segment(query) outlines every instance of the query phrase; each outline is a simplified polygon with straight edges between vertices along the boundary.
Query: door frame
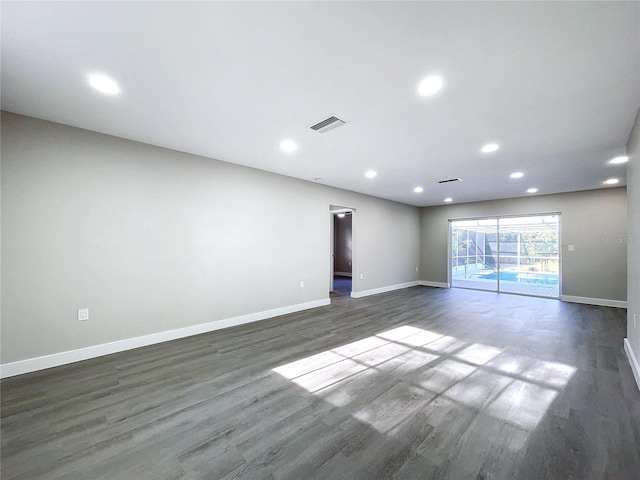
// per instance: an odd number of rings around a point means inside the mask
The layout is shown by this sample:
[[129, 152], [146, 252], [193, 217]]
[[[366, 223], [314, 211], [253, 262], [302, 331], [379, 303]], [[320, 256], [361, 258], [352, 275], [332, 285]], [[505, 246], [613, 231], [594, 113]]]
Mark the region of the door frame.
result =
[[351, 263], [352, 269], [352, 294], [355, 289], [356, 276], [354, 272], [356, 271], [356, 247], [355, 240], [356, 222], [355, 218], [356, 208], [333, 205], [329, 205], [330, 237], [329, 261], [330, 261], [329, 293], [333, 292], [334, 267], [335, 245], [335, 224], [334, 226], [335, 216], [339, 213], [350, 213], [352, 218], [352, 231], [351, 235], [352, 243], [352, 259]]

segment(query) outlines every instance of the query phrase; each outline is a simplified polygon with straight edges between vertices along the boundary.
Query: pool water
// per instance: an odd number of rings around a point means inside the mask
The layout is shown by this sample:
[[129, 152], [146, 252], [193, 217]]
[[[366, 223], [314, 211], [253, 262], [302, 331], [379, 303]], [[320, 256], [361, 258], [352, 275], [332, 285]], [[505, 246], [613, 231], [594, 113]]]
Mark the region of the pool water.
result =
[[[506, 281], [550, 285], [558, 285], [558, 274], [535, 272], [523, 272], [501, 271], [499, 274], [499, 279], [502, 281]], [[491, 280], [495, 280], [498, 278], [498, 273], [492, 273], [479, 276], [478, 278]]]

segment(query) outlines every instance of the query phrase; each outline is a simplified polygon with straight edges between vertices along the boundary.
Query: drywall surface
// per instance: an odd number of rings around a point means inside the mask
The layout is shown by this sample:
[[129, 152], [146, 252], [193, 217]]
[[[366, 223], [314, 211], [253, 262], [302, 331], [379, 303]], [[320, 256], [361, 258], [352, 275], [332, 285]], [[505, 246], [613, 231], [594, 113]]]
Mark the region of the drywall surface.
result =
[[[448, 223], [450, 219], [457, 219], [490, 216], [521, 215], [543, 213], [561, 213], [562, 257], [562, 295], [607, 300], [624, 301], [627, 297], [627, 222], [626, 189], [618, 187], [605, 189], [462, 204], [423, 208], [421, 212], [421, 280], [433, 282], [448, 282]], [[566, 247], [571, 243], [576, 249], [571, 252]]]
[[[627, 170], [628, 224], [628, 232], [626, 244], [628, 259], [628, 275], [627, 286], [628, 290], [627, 329], [627, 339], [635, 356], [635, 366], [640, 365], [640, 108], [627, 145], [629, 160]], [[640, 387], [640, 371], [636, 371], [638, 384]]]
[[[110, 136], [3, 112], [2, 117], [2, 345], [1, 360], [3, 364], [295, 305], [304, 305], [329, 298], [330, 246], [330, 204], [348, 205], [356, 209], [353, 220], [354, 264], [354, 292], [418, 281], [415, 269], [419, 261], [419, 210], [414, 207]], [[77, 322], [77, 309], [89, 308], [89, 321]]]

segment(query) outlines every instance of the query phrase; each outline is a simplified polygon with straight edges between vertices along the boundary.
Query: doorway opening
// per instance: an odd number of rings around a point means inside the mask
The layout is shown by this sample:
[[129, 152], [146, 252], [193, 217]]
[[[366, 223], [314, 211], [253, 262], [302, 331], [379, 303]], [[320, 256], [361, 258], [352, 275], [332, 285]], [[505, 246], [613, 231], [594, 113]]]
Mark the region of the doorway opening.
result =
[[510, 217], [495, 217], [464, 220], [450, 220], [450, 277], [452, 286], [457, 287], [556, 298], [560, 296], [560, 214], [555, 214]]
[[330, 261], [331, 265], [330, 292], [332, 297], [350, 297], [353, 287], [352, 283], [353, 277], [353, 216], [354, 210], [346, 207], [340, 207], [332, 206], [330, 210], [331, 216], [331, 257]]

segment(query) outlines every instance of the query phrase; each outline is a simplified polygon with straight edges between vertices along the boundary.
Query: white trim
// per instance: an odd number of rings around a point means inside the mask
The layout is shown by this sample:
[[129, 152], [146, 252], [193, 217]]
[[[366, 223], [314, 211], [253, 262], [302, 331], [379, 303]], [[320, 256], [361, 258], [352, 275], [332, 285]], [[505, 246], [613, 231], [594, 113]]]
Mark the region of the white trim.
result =
[[345, 213], [354, 213], [357, 211], [353, 208], [347, 207], [339, 207], [332, 209], [330, 204], [330, 213], [332, 214]]
[[637, 385], [640, 390], [640, 365], [638, 364], [638, 360], [633, 351], [629, 342], [626, 337], [624, 340], [624, 348], [626, 353]]
[[351, 292], [351, 298], [360, 298], [368, 296], [397, 290], [411, 287], [418, 286], [419, 282], [417, 281], [413, 281], [400, 284], [393, 285], [367, 290], [356, 292]]
[[5, 378], [89, 359], [173, 340], [249, 323], [323, 306], [330, 305], [330, 298], [308, 302], [254, 313], [166, 331], [92, 346], [23, 360], [0, 365], [0, 378]]
[[418, 283], [421, 286], [433, 287], [442, 288], [450, 288], [450, 287], [449, 283], [441, 282], [437, 282], [420, 280]]
[[627, 301], [596, 298], [575, 296], [565, 295], [561, 295], [559, 300], [566, 302], [586, 304], [602, 306], [614, 307], [619, 308], [627, 308]]
[[350, 272], [340, 272], [334, 271], [334, 275], [348, 277], [352, 277], [352, 273]]

